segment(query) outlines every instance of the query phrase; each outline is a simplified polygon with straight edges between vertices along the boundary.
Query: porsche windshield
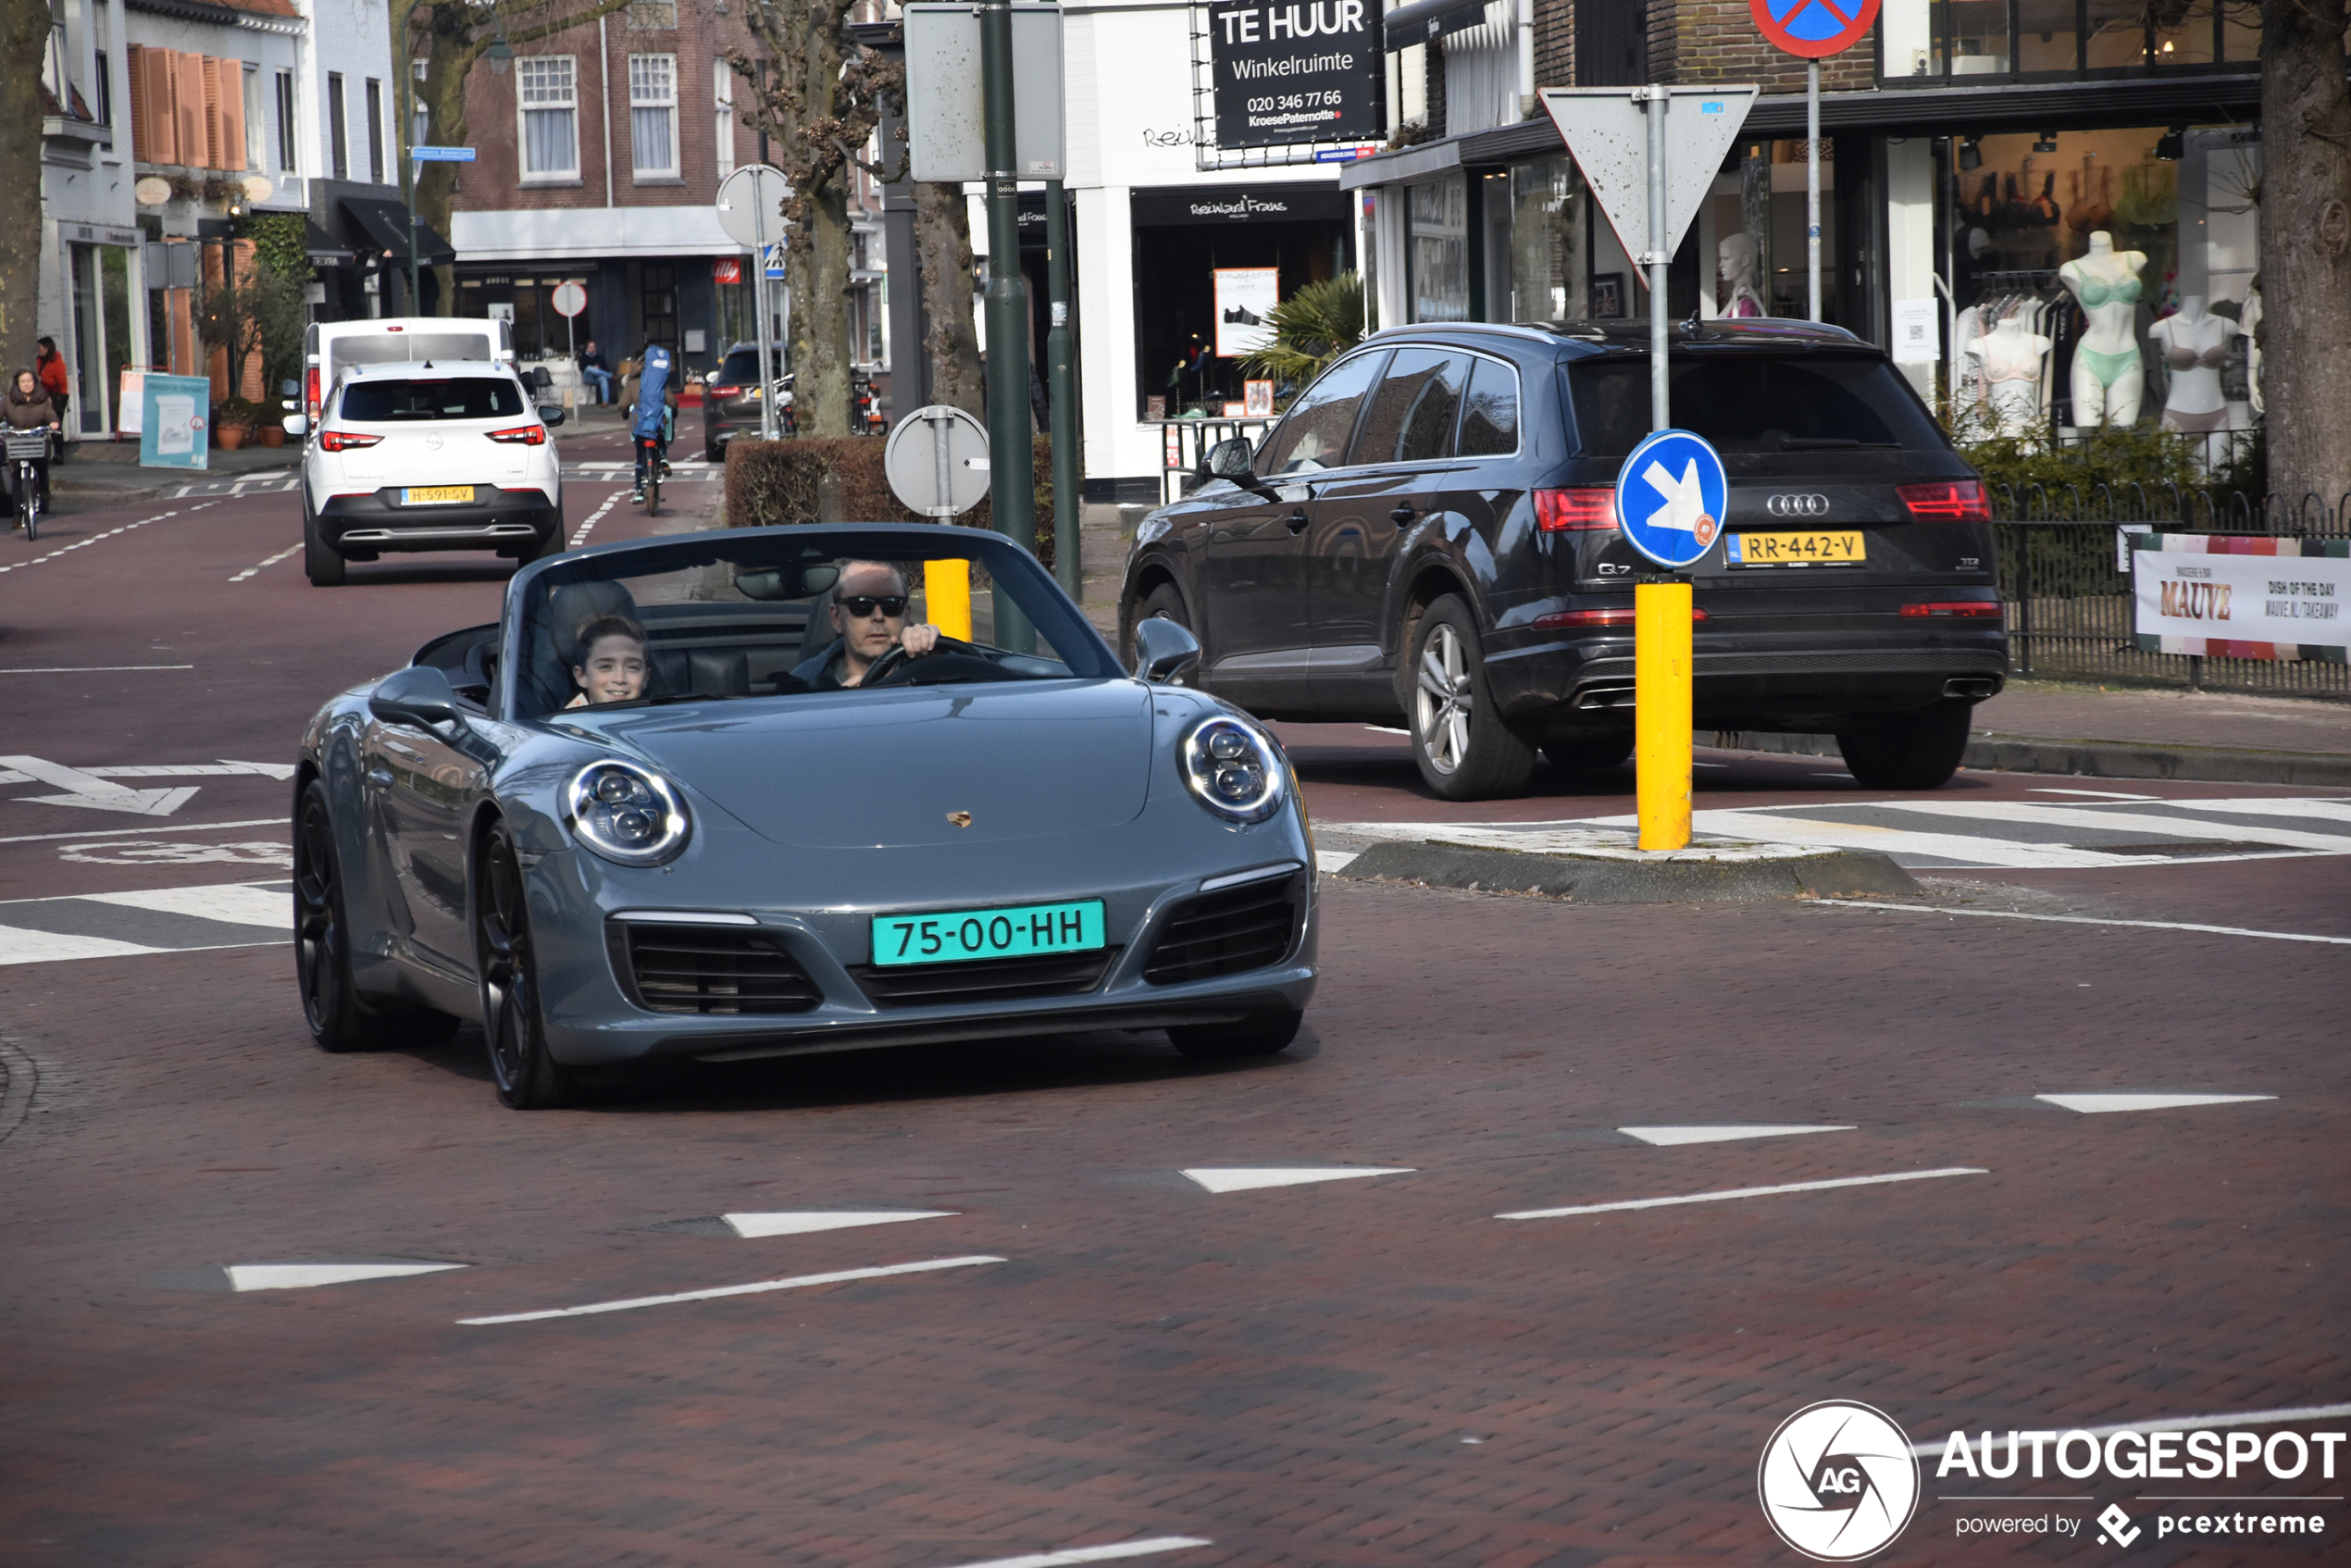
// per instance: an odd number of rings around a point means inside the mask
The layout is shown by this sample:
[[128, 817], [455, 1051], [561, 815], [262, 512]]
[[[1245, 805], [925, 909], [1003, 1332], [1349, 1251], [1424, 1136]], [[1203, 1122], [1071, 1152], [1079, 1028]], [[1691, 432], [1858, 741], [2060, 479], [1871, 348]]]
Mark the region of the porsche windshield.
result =
[[566, 708], [803, 695], [824, 701], [882, 688], [1114, 677], [1123, 673], [1108, 648], [1031, 557], [996, 536], [975, 529], [812, 527], [715, 533], [554, 563], [526, 590], [516, 702], [523, 716], [542, 716]]

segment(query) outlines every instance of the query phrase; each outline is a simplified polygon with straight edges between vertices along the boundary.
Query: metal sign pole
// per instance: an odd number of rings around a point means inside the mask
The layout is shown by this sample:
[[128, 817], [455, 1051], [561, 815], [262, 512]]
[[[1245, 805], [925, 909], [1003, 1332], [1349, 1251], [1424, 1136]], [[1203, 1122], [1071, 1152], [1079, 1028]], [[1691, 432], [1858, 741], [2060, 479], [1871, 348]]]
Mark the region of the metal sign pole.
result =
[[1064, 182], [1054, 180], [1046, 185], [1051, 324], [1047, 346], [1056, 578], [1074, 601], [1082, 600], [1080, 457], [1078, 443], [1077, 376], [1070, 319], [1070, 237]]
[[1648, 251], [1641, 259], [1649, 273], [1649, 295], [1652, 430], [1671, 426], [1668, 375], [1667, 280], [1670, 253], [1663, 248], [1668, 227], [1666, 117], [1671, 89], [1654, 84], [1645, 90], [1648, 126]]
[[[996, 529], [1033, 553], [1035, 526], [1028, 396], [1028, 336], [1018, 235], [1017, 143], [1010, 0], [989, 0], [980, 7], [989, 255], [986, 305], [988, 409], [993, 516]], [[1030, 652], [1034, 641], [1016, 605], [1000, 586], [995, 591], [993, 640], [999, 646], [1019, 653]]]
[[[1692, 752], [1691, 585], [1687, 579], [1650, 575], [1635, 585], [1636, 742], [1637, 845], [1642, 851], [1678, 851], [1689, 845]], [[1668, 318], [1668, 187], [1666, 117], [1671, 100], [1670, 88], [1648, 88], [1648, 251], [1650, 333], [1652, 431], [1662, 431], [1671, 427]]]
[[1817, 323], [1823, 319], [1821, 270], [1822, 243], [1820, 195], [1820, 94], [1821, 67], [1818, 57], [1808, 60], [1807, 83], [1807, 207], [1808, 292], [1810, 319]]
[[[771, 442], [779, 437], [776, 407], [778, 395], [772, 360], [765, 253], [764, 243], [754, 246], [749, 261], [756, 327], [758, 367], [756, 373], [761, 414], [761, 440]], [[764, 214], [756, 230], [765, 236]]]

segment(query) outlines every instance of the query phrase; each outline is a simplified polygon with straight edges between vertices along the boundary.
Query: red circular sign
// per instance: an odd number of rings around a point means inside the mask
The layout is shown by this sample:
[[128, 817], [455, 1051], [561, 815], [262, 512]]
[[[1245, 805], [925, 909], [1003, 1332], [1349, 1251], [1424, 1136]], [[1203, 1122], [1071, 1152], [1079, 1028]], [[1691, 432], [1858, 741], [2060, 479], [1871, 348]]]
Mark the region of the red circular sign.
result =
[[1877, 19], [1881, 0], [1749, 0], [1751, 17], [1765, 38], [1779, 49], [1804, 58], [1820, 58], [1835, 55], [1861, 40]]

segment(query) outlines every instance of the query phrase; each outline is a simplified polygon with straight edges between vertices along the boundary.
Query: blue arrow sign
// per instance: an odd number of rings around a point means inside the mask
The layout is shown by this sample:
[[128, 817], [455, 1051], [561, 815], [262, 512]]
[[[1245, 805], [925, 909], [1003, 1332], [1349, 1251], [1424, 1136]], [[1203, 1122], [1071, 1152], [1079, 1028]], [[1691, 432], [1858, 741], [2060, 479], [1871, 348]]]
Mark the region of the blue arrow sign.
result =
[[1646, 438], [1625, 460], [1615, 489], [1619, 523], [1629, 544], [1653, 563], [1670, 569], [1686, 568], [1706, 555], [1720, 536], [1727, 504], [1727, 481], [1721, 457], [1705, 439], [1686, 430], [1667, 428]]
[[417, 161], [437, 161], [458, 162], [476, 161], [476, 149], [468, 147], [430, 146], [419, 145], [412, 147], [412, 158]]

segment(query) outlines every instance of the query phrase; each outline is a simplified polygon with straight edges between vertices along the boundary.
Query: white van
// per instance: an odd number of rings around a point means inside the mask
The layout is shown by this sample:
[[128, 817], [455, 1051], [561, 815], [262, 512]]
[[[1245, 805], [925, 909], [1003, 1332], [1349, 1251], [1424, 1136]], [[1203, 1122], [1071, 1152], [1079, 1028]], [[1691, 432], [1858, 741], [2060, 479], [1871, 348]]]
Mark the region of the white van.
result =
[[411, 317], [363, 319], [315, 324], [306, 329], [304, 408], [309, 424], [317, 425], [325, 393], [334, 388], [342, 372], [356, 365], [428, 361], [491, 362], [513, 367], [516, 356], [509, 321], [469, 317]]

